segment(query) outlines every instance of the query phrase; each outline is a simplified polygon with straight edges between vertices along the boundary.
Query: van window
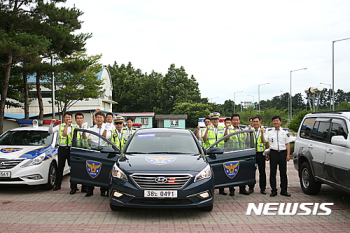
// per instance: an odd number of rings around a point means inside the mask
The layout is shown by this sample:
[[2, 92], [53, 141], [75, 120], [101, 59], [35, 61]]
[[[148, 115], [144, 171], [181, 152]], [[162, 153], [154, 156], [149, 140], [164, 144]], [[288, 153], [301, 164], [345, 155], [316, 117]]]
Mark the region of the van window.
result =
[[300, 137], [302, 138], [306, 138], [310, 139], [311, 137], [311, 129], [315, 128], [314, 127], [315, 122], [316, 118], [306, 118], [301, 127], [300, 133]]
[[340, 119], [334, 119], [332, 120], [331, 137], [338, 135], [344, 136], [345, 139], [347, 139], [348, 135], [348, 130], [345, 121]]
[[311, 132], [311, 138], [316, 140], [317, 141], [330, 143], [330, 139], [328, 135], [329, 130], [330, 126], [330, 122], [322, 121], [316, 121], [314, 127]]

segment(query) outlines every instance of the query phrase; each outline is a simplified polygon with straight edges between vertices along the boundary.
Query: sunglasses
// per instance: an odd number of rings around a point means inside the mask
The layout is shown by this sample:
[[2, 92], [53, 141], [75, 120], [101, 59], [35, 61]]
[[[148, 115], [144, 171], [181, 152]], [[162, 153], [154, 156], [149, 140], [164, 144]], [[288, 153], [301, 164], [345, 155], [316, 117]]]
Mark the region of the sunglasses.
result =
[[115, 124], [122, 124], [122, 122], [115, 122]]

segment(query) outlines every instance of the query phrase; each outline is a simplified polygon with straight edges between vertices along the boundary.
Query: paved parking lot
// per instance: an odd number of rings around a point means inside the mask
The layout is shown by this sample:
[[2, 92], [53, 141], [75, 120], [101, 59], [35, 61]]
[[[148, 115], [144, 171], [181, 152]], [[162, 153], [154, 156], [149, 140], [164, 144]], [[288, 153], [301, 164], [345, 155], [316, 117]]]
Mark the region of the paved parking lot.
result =
[[[296, 171], [291, 160], [288, 164], [289, 187], [288, 192], [292, 194], [290, 198], [281, 196], [269, 197], [270, 189], [267, 189], [268, 195], [261, 195], [257, 186], [255, 192], [248, 196], [237, 194], [233, 197], [219, 195], [216, 191], [214, 208], [212, 212], [204, 212], [200, 210], [192, 209], [125, 209], [119, 212], [112, 212], [109, 207], [108, 198], [99, 195], [99, 189], [95, 189], [94, 195], [86, 198], [84, 193], [78, 192], [74, 195], [69, 195], [69, 176], [65, 176], [61, 191], [44, 191], [37, 187], [22, 186], [18, 187], [0, 186], [0, 232], [81, 232], [85, 231], [94, 232], [217, 232], [271, 232], [275, 231], [290, 232], [350, 232], [350, 195], [327, 186], [323, 185], [320, 193], [316, 196], [309, 196], [302, 193]], [[290, 216], [257, 216], [253, 213], [250, 217], [246, 215], [248, 203], [268, 203], [266, 202], [317, 203], [335, 203], [331, 207], [332, 211], [329, 216], [302, 216], [298, 215]]]

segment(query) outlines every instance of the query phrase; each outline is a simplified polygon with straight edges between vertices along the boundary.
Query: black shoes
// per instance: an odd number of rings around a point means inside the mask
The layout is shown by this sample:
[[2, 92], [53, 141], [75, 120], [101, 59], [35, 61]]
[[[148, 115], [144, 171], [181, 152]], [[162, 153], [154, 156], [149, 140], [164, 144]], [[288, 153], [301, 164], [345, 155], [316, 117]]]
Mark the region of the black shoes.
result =
[[260, 193], [264, 195], [266, 195], [266, 191], [265, 190], [261, 190]]
[[54, 191], [60, 190], [61, 188], [61, 186], [59, 185], [54, 185], [53, 190]]
[[289, 193], [285, 191], [286, 192], [281, 192], [280, 195], [290, 197], [292, 195], [290, 194]]
[[239, 194], [248, 195], [250, 194], [244, 189], [243, 189], [239, 191]]
[[254, 189], [249, 189], [248, 192], [248, 194], [250, 194], [254, 192]]
[[85, 196], [85, 197], [89, 197], [93, 195], [93, 192], [87, 192]]
[[71, 188], [70, 194], [75, 194], [77, 192], [75, 191], [79, 191], [75, 188], [73, 188], [72, 190]]
[[223, 195], [227, 195], [227, 193], [223, 190], [225, 189], [219, 189], [219, 194]]
[[273, 191], [270, 195], [270, 197], [273, 197], [277, 196], [277, 192], [275, 191]]

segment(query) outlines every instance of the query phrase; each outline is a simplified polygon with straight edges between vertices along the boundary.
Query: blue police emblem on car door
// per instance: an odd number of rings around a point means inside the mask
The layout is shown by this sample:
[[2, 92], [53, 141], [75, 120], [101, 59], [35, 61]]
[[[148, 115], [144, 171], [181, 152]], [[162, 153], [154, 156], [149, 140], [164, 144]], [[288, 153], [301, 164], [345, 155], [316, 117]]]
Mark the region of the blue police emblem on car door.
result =
[[226, 175], [231, 179], [233, 179], [237, 174], [239, 170], [239, 161], [231, 161], [229, 162], [223, 163], [223, 167]]
[[86, 162], [86, 167], [87, 171], [90, 176], [90, 177], [95, 178], [98, 176], [101, 170], [102, 163], [100, 162], [88, 160]]

